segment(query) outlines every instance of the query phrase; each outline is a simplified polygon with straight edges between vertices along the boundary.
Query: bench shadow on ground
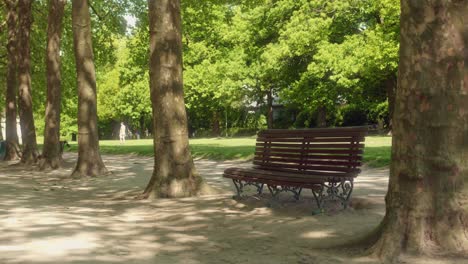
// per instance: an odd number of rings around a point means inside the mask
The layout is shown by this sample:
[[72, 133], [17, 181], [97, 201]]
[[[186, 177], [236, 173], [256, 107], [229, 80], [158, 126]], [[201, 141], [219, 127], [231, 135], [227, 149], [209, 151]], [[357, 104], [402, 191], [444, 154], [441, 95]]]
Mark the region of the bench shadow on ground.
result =
[[354, 257], [349, 261], [349, 251], [326, 249], [354, 239], [359, 235], [371, 232], [383, 217], [383, 196], [385, 192], [387, 170], [370, 171], [369, 176], [363, 176], [356, 185], [355, 194], [355, 208], [334, 213], [313, 216], [310, 212], [314, 205], [310, 195], [298, 202], [292, 202], [290, 198], [284, 196], [277, 206], [268, 207], [268, 196], [258, 198], [248, 197], [237, 201], [232, 199], [232, 184], [220, 176], [224, 168], [230, 166], [250, 166], [244, 162], [220, 162], [201, 160], [196, 162], [200, 174], [204, 176], [208, 183], [218, 189], [225, 190], [224, 194], [193, 198], [175, 199], [165, 199], [150, 201], [133, 199], [143, 190], [151, 175], [153, 159], [134, 156], [104, 156], [105, 163], [114, 173], [105, 177], [75, 180], [69, 178], [73, 164], [74, 154], [66, 154], [67, 167], [57, 172], [40, 172], [19, 166], [8, 166], [5, 162], [0, 163], [0, 190], [2, 202], [0, 206], [0, 263], [211, 263], [376, 263], [364, 257]]

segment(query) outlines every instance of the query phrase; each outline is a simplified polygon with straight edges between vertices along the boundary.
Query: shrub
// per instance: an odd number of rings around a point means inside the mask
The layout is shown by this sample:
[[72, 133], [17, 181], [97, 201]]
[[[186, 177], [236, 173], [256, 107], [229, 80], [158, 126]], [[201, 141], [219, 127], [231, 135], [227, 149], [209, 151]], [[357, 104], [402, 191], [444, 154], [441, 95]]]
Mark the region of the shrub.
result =
[[367, 116], [367, 112], [364, 108], [357, 105], [350, 104], [345, 106], [341, 108], [341, 114], [343, 119], [342, 124], [342, 126], [359, 126], [366, 125], [368, 121]]

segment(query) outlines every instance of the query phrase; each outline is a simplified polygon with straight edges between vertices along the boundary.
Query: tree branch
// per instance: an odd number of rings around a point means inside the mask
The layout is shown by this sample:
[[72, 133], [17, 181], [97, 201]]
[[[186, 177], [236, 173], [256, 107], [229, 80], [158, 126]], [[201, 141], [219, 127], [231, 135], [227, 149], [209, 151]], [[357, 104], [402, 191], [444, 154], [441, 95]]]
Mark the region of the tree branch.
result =
[[88, 2], [88, 4], [92, 10], [95, 15], [97, 16], [100, 21], [103, 21], [103, 17], [99, 14], [92, 4]]

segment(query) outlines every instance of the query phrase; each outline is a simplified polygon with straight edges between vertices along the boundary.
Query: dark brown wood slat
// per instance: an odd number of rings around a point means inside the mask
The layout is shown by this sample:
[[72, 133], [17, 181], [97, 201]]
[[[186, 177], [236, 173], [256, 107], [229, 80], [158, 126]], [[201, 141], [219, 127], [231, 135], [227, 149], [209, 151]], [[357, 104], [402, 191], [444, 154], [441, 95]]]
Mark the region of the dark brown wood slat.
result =
[[271, 147], [266, 150], [270, 153], [301, 153], [322, 154], [362, 154], [364, 150], [355, 149], [357, 150], [347, 149], [304, 149], [300, 150], [296, 149], [291, 149], [283, 148]]
[[282, 178], [289, 177], [295, 181], [301, 180], [303, 181], [309, 179], [323, 178], [323, 176], [330, 177], [324, 181], [333, 178], [352, 178], [356, 176], [356, 173], [328, 173], [318, 172], [314, 172], [309, 174], [305, 174], [288, 171], [267, 170], [263, 169], [251, 168], [244, 169], [238, 168], [230, 171], [226, 170], [224, 175], [234, 175], [248, 177], [264, 178], [265, 177], [273, 177]]
[[[351, 143], [347, 144], [329, 144], [331, 143], [323, 144], [315, 144], [311, 142], [311, 144], [307, 144], [306, 147], [309, 148], [331, 148], [346, 149], [355, 148], [362, 149], [364, 148], [364, 144], [355, 144]], [[272, 147], [291, 148], [304, 148], [304, 144], [303, 143], [295, 144], [273, 143], [265, 143], [261, 142], [263, 143], [256, 143], [256, 146], [261, 147]]]
[[[332, 142], [352, 142], [350, 141], [364, 142], [365, 137], [360, 137], [354, 138], [350, 136], [351, 137], [330, 138], [307, 138], [307, 141], [317, 143], [321, 143], [321, 142], [325, 143]], [[257, 142], [270, 142], [268, 141], [277, 142], [304, 142], [305, 140], [303, 136], [299, 136], [301, 137], [291, 137], [277, 138], [261, 137], [257, 138]]]
[[[308, 159], [330, 160], [346, 160], [361, 161], [363, 156], [359, 155], [351, 156], [347, 155], [306, 155], [305, 157]], [[255, 153], [255, 157], [261, 158], [276, 157], [293, 158], [298, 157], [296, 158], [301, 158], [301, 154], [285, 153], [269, 153], [265, 156], [263, 151], [256, 151]]]
[[294, 129], [292, 134], [291, 131], [293, 130], [286, 131], [280, 131], [266, 130], [258, 132], [258, 136], [261, 137], [267, 136], [270, 137], [279, 137], [283, 136], [287, 138], [291, 136], [292, 135], [297, 136], [301, 135], [310, 136], [321, 137], [319, 136], [328, 137], [333, 137], [331, 136], [340, 137], [357, 136], [362, 135], [360, 136], [365, 136], [367, 132], [359, 131], [323, 131], [301, 130], [295, 130]]
[[314, 164], [303, 164], [295, 163], [297, 164], [289, 163], [278, 163], [270, 162], [266, 164], [262, 162], [258, 162], [254, 161], [253, 164], [255, 165], [271, 167], [285, 168], [298, 170], [315, 171], [331, 171], [342, 172], [346, 172], [350, 171], [350, 168], [346, 167], [338, 166], [318, 166]]
[[318, 178], [313, 181], [307, 183], [301, 182], [291, 182], [284, 179], [280, 181], [276, 179], [261, 178], [249, 177], [242, 176], [236, 175], [224, 175], [224, 177], [234, 179], [241, 180], [249, 182], [255, 182], [273, 185], [278, 185], [291, 186], [307, 188], [312, 188], [316, 185], [318, 185], [326, 181], [324, 178]]
[[295, 169], [290, 169], [282, 167], [270, 167], [267, 165], [263, 165], [253, 167], [263, 171], [272, 171], [289, 173], [294, 174], [299, 174], [313, 176], [311, 175], [317, 176], [338, 177], [342, 177], [350, 174], [354, 172], [355, 171], [360, 171], [357, 169], [352, 170], [354, 171], [346, 172], [332, 172], [326, 171], [306, 170], [308, 171], [303, 170], [303, 171]]
[[[306, 162], [311, 164], [326, 165], [346, 166], [357, 167], [355, 166], [360, 166], [363, 164], [360, 162], [343, 161], [325, 160], [319, 160], [307, 159]], [[258, 157], [254, 157], [254, 161], [256, 162], [271, 161], [275, 162], [296, 163], [300, 163], [301, 161], [300, 159], [294, 158], [278, 158], [270, 157], [267, 159], [262, 158]]]
[[357, 134], [345, 134], [347, 135], [339, 134], [327, 134], [319, 135], [295, 134], [273, 134], [271, 135], [265, 134], [257, 136], [262, 139], [265, 138], [272, 139], [270, 140], [275, 140], [276, 138], [280, 139], [297, 138], [307, 138], [312, 139], [316, 138], [317, 142], [319, 140], [324, 140], [334, 138], [350, 138], [354, 137], [358, 138], [361, 137], [361, 138], [366, 136], [361, 134], [355, 133]]
[[343, 127], [339, 128], [324, 128], [302, 129], [297, 129], [293, 130], [287, 129], [275, 129], [263, 130], [258, 133], [262, 133], [275, 134], [285, 134], [293, 132], [293, 133], [297, 134], [306, 133], [311, 134], [332, 133], [338, 133], [343, 134], [359, 132], [360, 133], [367, 133], [368, 129], [367, 127]]
[[[251, 177], [252, 180], [259, 181], [263, 180], [267, 181], [263, 183], [271, 182], [269, 183], [274, 183], [274, 185], [279, 185], [284, 183], [299, 184], [319, 184], [327, 181], [326, 180], [325, 178], [296, 178], [288, 176], [272, 175], [259, 175]], [[227, 175], [233, 177], [231, 178], [236, 178], [245, 179], [246, 177], [242, 175]]]

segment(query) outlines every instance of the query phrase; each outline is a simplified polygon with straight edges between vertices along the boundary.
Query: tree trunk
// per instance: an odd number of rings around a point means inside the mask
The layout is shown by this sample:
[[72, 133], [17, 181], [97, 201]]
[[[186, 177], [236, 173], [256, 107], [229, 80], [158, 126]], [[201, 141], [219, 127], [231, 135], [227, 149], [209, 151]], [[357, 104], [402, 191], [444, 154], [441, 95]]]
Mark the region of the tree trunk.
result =
[[187, 118], [184, 100], [182, 73], [182, 54], [181, 31], [180, 0], [148, 0], [149, 9], [150, 45], [150, 87], [153, 112], [154, 146], [155, 158], [153, 175], [144, 192], [143, 197], [185, 197], [199, 194], [203, 183], [202, 179], [196, 172], [189, 148]]
[[73, 34], [75, 58], [76, 62], [77, 79], [78, 101], [78, 159], [77, 164], [72, 174], [73, 177], [92, 176], [96, 176], [108, 173], [99, 152], [99, 145], [97, 119], [97, 110], [96, 83], [91, 34], [91, 22], [87, 0], [72, 0], [72, 14]]
[[0, 112], [0, 141], [4, 141], [3, 134], [3, 128], [2, 124], [3, 118], [3, 112]]
[[5, 0], [7, 11], [8, 43], [7, 41], [7, 55], [8, 59], [6, 83], [6, 92], [5, 99], [6, 97], [5, 117], [6, 121], [5, 128], [6, 154], [3, 160], [9, 161], [19, 159], [20, 155], [20, 150], [18, 138], [16, 116], [17, 118], [17, 105], [16, 101], [17, 85], [17, 67], [16, 69], [17, 61], [16, 57], [17, 51], [17, 5], [15, 0]]
[[322, 106], [320, 106], [317, 111], [317, 127], [322, 128], [327, 126], [326, 117], [326, 107]]
[[423, 255], [443, 254], [468, 256], [468, 96], [468, 73], [467, 69], [468, 53], [468, 25], [463, 20], [468, 12], [468, 1], [431, 1], [401, 1], [401, 41], [399, 74], [393, 128], [393, 142], [392, 159], [389, 188], [386, 198], [386, 215], [381, 225], [379, 237], [372, 250], [385, 261], [396, 261], [400, 255]]
[[19, 96], [18, 101], [23, 147], [21, 162], [28, 164], [33, 164], [37, 162], [38, 154], [35, 128], [33, 114], [33, 109], [31, 91], [31, 75], [30, 70], [31, 66], [30, 45], [30, 38], [32, 19], [32, 0], [18, 0], [18, 19], [19, 23], [18, 46], [18, 68]]
[[212, 136], [217, 137], [219, 137], [221, 133], [220, 126], [219, 114], [217, 110], [214, 110], [212, 113], [212, 133], [211, 131]]
[[139, 126], [140, 124], [140, 137], [142, 138], [144, 137], [145, 125], [145, 115], [143, 112], [140, 117], [139, 124], [140, 122]]
[[267, 125], [268, 129], [272, 129], [273, 127], [273, 90], [270, 86], [270, 88], [267, 93], [267, 106], [268, 110], [267, 115]]
[[267, 93], [267, 127], [268, 129], [272, 129], [273, 127], [273, 99], [272, 88], [270, 87]]
[[40, 169], [44, 169], [48, 168], [55, 169], [61, 167], [62, 163], [60, 140], [60, 122], [61, 100], [61, 85], [60, 62], [60, 44], [62, 28], [62, 21], [66, 0], [49, 0], [49, 10], [47, 34], [46, 66], [47, 70], [47, 98], [45, 119], [44, 142], [42, 157], [40, 164]]
[[388, 103], [388, 111], [389, 113], [388, 128], [391, 133], [392, 127], [393, 117], [394, 113], [395, 99], [397, 83], [397, 76], [393, 74], [389, 76], [385, 82], [386, 91], [387, 95]]

